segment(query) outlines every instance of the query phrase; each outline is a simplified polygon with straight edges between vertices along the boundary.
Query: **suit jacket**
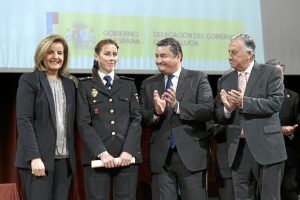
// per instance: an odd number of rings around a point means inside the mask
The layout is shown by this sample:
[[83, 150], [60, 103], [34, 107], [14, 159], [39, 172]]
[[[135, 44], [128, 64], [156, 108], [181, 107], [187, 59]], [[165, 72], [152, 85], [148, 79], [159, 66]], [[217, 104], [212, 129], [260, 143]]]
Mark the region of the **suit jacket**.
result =
[[[31, 167], [31, 160], [37, 158], [41, 158], [44, 163], [46, 170], [54, 170], [55, 151], [56, 143], [56, 122], [54, 101], [52, 91], [45, 73], [41, 71], [35, 71], [35, 72], [23, 74], [20, 78], [17, 93], [16, 111], [17, 119], [18, 139], [17, 144], [16, 159], [15, 163], [16, 167], [30, 169]], [[66, 126], [67, 142], [71, 167], [74, 172], [75, 166], [74, 134], [75, 108], [75, 86], [73, 81], [62, 76], [61, 79], [66, 98], [66, 113], [67, 119]]]
[[189, 171], [198, 171], [206, 168], [208, 164], [209, 153], [208, 144], [209, 135], [206, 129], [206, 121], [210, 120], [212, 116], [213, 106], [213, 100], [211, 88], [206, 76], [204, 73], [197, 71], [186, 70], [182, 68], [179, 78], [175, 96], [180, 103], [180, 114], [175, 114], [173, 110], [167, 108], [163, 116], [153, 122], [154, 111], [153, 94], [153, 90], [157, 90], [161, 96], [165, 90], [164, 76], [161, 74], [153, 75], [142, 82], [140, 94], [143, 118], [146, 125], [152, 127], [152, 135], [150, 141], [150, 163], [152, 172], [157, 173], [161, 171], [166, 159], [169, 147], [169, 139], [171, 128], [175, 138], [177, 150], [182, 161]]
[[[297, 124], [297, 118], [299, 111], [299, 95], [295, 92], [286, 88], [284, 90], [284, 98], [283, 103], [281, 109], [279, 113], [281, 125], [284, 126], [292, 126], [296, 124]], [[291, 138], [287, 136], [284, 136], [284, 137], [288, 159], [285, 166], [288, 167], [292, 167], [296, 166], [295, 147], [295, 142], [294, 138]], [[295, 133], [300, 129], [296, 129], [296, 132], [293, 133], [297, 135], [299, 133]]]
[[93, 79], [82, 81], [79, 83], [77, 101], [77, 116], [79, 132], [84, 141], [83, 158], [83, 164], [90, 165], [91, 160], [97, 159], [98, 155], [107, 150], [113, 157], [119, 157], [122, 151], [127, 152], [134, 156], [137, 164], [142, 161], [140, 148], [141, 126], [141, 113], [137, 91], [133, 79], [122, 77], [115, 75], [114, 81], [110, 91], [106, 89], [98, 74]]
[[227, 134], [229, 143], [228, 154], [229, 165], [232, 166], [240, 139], [241, 129], [243, 129], [249, 149], [255, 160], [262, 165], [266, 165], [283, 161], [287, 158], [285, 149], [284, 140], [281, 131], [281, 127], [279, 119], [279, 112], [282, 104], [284, 87], [280, 72], [276, 67], [267, 65], [260, 65], [255, 63], [249, 78], [244, 95], [242, 109], [235, 108], [232, 112], [230, 118], [225, 118], [224, 113], [224, 107], [220, 99], [220, 91], [223, 89], [228, 92], [232, 89], [237, 89], [238, 78], [238, 74], [235, 70], [221, 77], [218, 82], [218, 94], [215, 101], [215, 122], [221, 124], [228, 125]]
[[297, 124], [297, 119], [299, 112], [299, 95], [295, 92], [289, 89], [285, 88], [284, 91], [284, 97], [282, 106], [279, 114], [282, 127], [283, 126], [290, 125], [292, 126], [296, 124]]

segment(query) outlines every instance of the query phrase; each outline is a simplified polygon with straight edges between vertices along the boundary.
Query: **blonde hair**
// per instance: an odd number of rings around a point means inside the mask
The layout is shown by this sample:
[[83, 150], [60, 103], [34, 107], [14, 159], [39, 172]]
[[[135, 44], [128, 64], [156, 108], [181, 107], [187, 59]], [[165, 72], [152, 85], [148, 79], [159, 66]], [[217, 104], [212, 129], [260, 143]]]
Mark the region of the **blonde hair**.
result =
[[36, 49], [34, 58], [35, 64], [34, 71], [38, 70], [43, 71], [47, 71], [47, 69], [43, 62], [44, 59], [48, 50], [52, 44], [57, 42], [62, 44], [64, 48], [64, 61], [62, 67], [59, 69], [58, 74], [58, 75], [65, 76], [69, 76], [68, 68], [69, 58], [69, 48], [65, 39], [61, 36], [57, 34], [52, 34], [41, 40]]

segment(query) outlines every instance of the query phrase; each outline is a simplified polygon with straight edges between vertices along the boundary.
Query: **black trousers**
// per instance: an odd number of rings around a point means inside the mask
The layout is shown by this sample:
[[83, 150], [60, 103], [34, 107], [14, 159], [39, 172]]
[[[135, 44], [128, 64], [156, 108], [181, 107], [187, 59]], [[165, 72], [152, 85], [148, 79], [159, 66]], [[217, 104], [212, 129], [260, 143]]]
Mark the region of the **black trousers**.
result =
[[297, 184], [296, 179], [297, 171], [296, 167], [285, 167], [285, 170], [282, 183], [281, 190], [281, 194], [282, 200], [298, 200], [297, 188]]
[[31, 169], [19, 169], [20, 174], [21, 178], [22, 186], [23, 193], [25, 194], [26, 200], [39, 200], [37, 199], [46, 200], [67, 200], [68, 198], [72, 175], [70, 166], [69, 159], [56, 159], [54, 165], [54, 171], [46, 171], [46, 176], [39, 177], [32, 175]]
[[110, 192], [112, 188], [113, 200], [135, 200], [136, 198], [137, 181], [138, 175], [138, 165], [131, 165], [127, 167], [110, 168], [112, 169], [104, 168], [91, 168], [91, 166], [84, 166], [85, 189], [86, 195], [87, 200], [109, 200], [110, 196]]

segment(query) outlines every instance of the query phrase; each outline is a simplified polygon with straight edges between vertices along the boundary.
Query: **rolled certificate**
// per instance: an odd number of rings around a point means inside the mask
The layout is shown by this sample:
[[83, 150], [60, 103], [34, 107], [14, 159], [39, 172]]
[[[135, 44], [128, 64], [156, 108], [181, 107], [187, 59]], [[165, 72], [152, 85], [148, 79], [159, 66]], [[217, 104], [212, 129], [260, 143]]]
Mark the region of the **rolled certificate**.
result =
[[[104, 165], [102, 160], [92, 160], [91, 163], [91, 168], [95, 168], [104, 167]], [[129, 163], [134, 164], [135, 162], [135, 157], [132, 157], [131, 162]], [[121, 158], [114, 158], [117, 163], [120, 159]]]

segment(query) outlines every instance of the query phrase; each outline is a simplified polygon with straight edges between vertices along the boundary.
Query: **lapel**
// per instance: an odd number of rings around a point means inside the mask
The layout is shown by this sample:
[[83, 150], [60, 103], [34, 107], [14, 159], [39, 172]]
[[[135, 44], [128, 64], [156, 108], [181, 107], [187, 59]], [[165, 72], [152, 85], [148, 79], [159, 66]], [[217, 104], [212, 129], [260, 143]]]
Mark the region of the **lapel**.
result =
[[39, 76], [42, 87], [43, 87], [46, 94], [50, 110], [51, 116], [51, 117], [55, 131], [56, 133], [56, 125], [55, 108], [54, 101], [52, 91], [48, 80], [45, 72], [39, 71], [37, 71], [37, 72]]
[[238, 72], [236, 70], [232, 71], [228, 76], [228, 79], [229, 81], [225, 83], [229, 84], [225, 87], [227, 88], [224, 88], [227, 92], [233, 89], [236, 90], [238, 90]]
[[249, 78], [247, 84], [246, 88], [245, 93], [244, 95], [246, 96], [250, 96], [250, 95], [253, 90], [255, 85], [258, 81], [263, 73], [262, 74], [260, 66], [255, 63], [253, 67]]
[[114, 77], [113, 84], [111, 89], [110, 92], [109, 90], [110, 94], [116, 93], [114, 92], [118, 91], [118, 89], [122, 86], [122, 82], [119, 76], [115, 74]]
[[71, 95], [72, 89], [70, 84], [68, 84], [68, 81], [70, 81], [66, 78], [62, 77], [61, 79], [65, 95], [66, 99], [66, 107], [67, 113], [68, 113], [70, 106], [71, 101], [70, 98], [72, 98], [72, 93]]
[[176, 91], [176, 97], [179, 102], [181, 101], [183, 96], [191, 81], [191, 77], [189, 76], [188, 71], [183, 68], [182, 68], [180, 73], [177, 86]]
[[[160, 96], [161, 95], [165, 92], [165, 80], [164, 75], [160, 73], [160, 74], [157, 75], [156, 79], [154, 79], [154, 81], [152, 91], [153, 93], [153, 90], [157, 90]], [[151, 96], [153, 94], [152, 92]]]
[[[73, 109], [72, 111], [72, 104], [75, 103], [73, 99], [72, 101], [73, 95], [74, 94], [72, 94], [74, 90], [72, 87], [73, 86], [72, 84], [74, 83], [70, 84], [70, 80], [66, 78], [62, 77], [62, 83], [66, 99], [66, 116], [69, 116], [69, 112], [70, 113], [72, 113]], [[69, 125], [67, 121], [66, 126], [68, 136], [70, 134], [72, 133], [67, 129], [69, 129]], [[71, 82], [73, 81], [72, 79]], [[71, 115], [73, 114], [70, 114]]]

